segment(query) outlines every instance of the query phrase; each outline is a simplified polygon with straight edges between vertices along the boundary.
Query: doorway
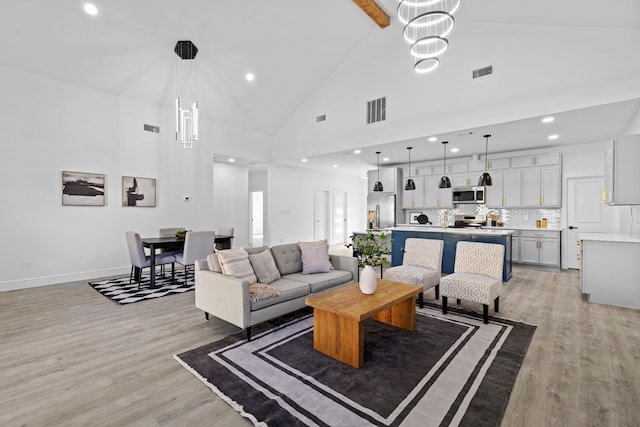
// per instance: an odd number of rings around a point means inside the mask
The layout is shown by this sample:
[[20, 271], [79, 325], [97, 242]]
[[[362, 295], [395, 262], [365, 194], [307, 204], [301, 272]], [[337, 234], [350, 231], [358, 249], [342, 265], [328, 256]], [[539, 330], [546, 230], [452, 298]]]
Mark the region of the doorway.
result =
[[316, 189], [315, 200], [315, 217], [314, 240], [319, 240], [326, 239], [328, 243], [331, 241], [330, 230], [331, 232], [330, 223], [330, 207], [331, 201], [329, 189]]
[[334, 190], [333, 195], [333, 227], [332, 244], [343, 244], [347, 243], [348, 205], [348, 193], [343, 190]]
[[251, 214], [250, 219], [250, 246], [255, 247], [263, 246], [264, 242], [264, 216], [263, 191], [255, 191], [250, 193], [250, 210]]

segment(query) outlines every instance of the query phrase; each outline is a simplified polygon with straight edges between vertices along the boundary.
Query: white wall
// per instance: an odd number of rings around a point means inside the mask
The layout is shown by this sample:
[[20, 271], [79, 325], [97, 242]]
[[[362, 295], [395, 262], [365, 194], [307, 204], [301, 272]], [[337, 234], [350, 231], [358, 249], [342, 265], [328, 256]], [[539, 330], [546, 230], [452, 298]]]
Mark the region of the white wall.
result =
[[309, 241], [314, 239], [315, 195], [316, 188], [325, 188], [343, 190], [348, 193], [348, 234], [355, 230], [361, 230], [364, 216], [363, 212], [366, 206], [366, 195], [362, 191], [363, 187], [361, 178], [352, 176], [311, 171], [293, 167], [272, 165], [269, 168], [269, 200], [268, 204], [269, 220], [268, 224], [270, 240], [264, 244], [272, 245], [302, 241]]
[[[0, 93], [4, 94], [0, 108], [0, 125], [3, 130], [4, 149], [0, 161], [0, 173], [2, 201], [0, 232], [4, 240], [0, 250], [2, 263], [1, 290], [86, 279], [128, 272], [130, 267], [124, 234], [128, 229], [137, 231], [143, 236], [155, 236], [159, 227], [180, 226], [195, 229], [217, 228], [213, 187], [212, 186], [214, 150], [245, 158], [251, 157], [258, 161], [269, 161], [269, 137], [201, 119], [201, 139], [192, 150], [186, 150], [174, 139], [173, 112], [128, 99], [50, 80], [0, 67]], [[61, 174], [63, 170], [106, 174], [106, 207], [61, 206]], [[121, 179], [123, 175], [157, 178], [157, 208], [121, 207]], [[159, 134], [142, 131], [145, 123], [161, 126]], [[192, 196], [189, 202], [182, 201], [185, 194]], [[219, 213], [221, 221], [227, 219]], [[248, 187], [245, 177], [243, 187]]]
[[261, 170], [259, 171], [254, 171], [249, 173], [249, 192], [263, 192], [263, 244], [267, 245], [270, 240], [269, 227], [267, 226], [270, 222], [268, 209], [269, 203], [269, 175], [267, 170]]
[[233, 247], [238, 247], [247, 246], [249, 242], [249, 175], [247, 166], [237, 165], [219, 162], [214, 162], [213, 173], [213, 220], [216, 231], [221, 227], [234, 227], [234, 232]]

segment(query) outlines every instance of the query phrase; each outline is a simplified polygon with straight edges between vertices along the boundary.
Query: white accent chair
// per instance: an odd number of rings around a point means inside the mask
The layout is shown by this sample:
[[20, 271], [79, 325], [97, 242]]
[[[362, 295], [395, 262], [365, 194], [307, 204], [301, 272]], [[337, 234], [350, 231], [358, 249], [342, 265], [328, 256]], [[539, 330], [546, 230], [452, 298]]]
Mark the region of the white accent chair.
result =
[[440, 283], [442, 298], [442, 308], [443, 314], [447, 314], [447, 301], [449, 297], [457, 299], [457, 304], [462, 299], [483, 304], [483, 322], [488, 324], [488, 307], [493, 301], [495, 313], [499, 311], [499, 296], [502, 290], [502, 275], [504, 256], [504, 246], [499, 244], [461, 241], [457, 243], [454, 269], [454, 273], [441, 278]]
[[202, 260], [206, 259], [208, 255], [214, 252], [215, 238], [215, 231], [190, 231], [186, 233], [184, 248], [183, 253], [178, 253], [175, 257], [176, 262], [184, 266], [185, 274], [185, 284], [188, 277], [188, 272], [187, 267], [194, 264], [196, 260]]
[[[424, 291], [435, 287], [435, 298], [439, 299], [442, 258], [444, 244], [443, 240], [415, 238], [409, 238], [405, 241], [403, 261], [402, 265], [390, 268], [385, 271], [385, 279], [405, 283], [417, 285], [422, 285]], [[423, 292], [418, 295], [418, 301], [421, 308], [424, 306], [423, 299]]]
[[[146, 255], [145, 254], [140, 235], [136, 232], [130, 231], [125, 232], [130, 260], [132, 265], [130, 275], [130, 279], [129, 284], [131, 284], [135, 268], [136, 272], [135, 278], [136, 277], [138, 285], [138, 291], [140, 288], [142, 269], [145, 268], [150, 267], [150, 256]], [[176, 259], [173, 253], [168, 253], [164, 254], [157, 254], [155, 257], [155, 261], [156, 265], [172, 264], [172, 280], [175, 279], [175, 264]]]

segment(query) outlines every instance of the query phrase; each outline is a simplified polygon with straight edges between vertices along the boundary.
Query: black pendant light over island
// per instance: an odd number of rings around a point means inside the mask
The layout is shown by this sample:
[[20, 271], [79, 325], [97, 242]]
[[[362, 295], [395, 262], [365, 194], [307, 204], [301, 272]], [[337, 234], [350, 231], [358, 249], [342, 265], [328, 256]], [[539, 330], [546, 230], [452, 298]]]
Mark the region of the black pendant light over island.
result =
[[448, 141], [442, 141], [444, 152], [444, 159], [443, 174], [444, 174], [441, 178], [439, 182], [439, 188], [451, 188], [451, 182], [448, 176], [446, 176], [446, 144], [448, 144]]
[[485, 171], [481, 176], [479, 179], [478, 184], [480, 186], [492, 186], [492, 179], [488, 171], [488, 140], [491, 136], [490, 134], [482, 136], [486, 138], [485, 161]]
[[414, 181], [411, 177], [411, 159], [410, 154], [412, 147], [406, 147], [409, 152], [409, 177], [404, 188], [406, 190], [414, 190], [416, 189]]
[[379, 152], [376, 152], [377, 156], [377, 174], [378, 178], [374, 185], [373, 191], [378, 192], [382, 192], [383, 190], [383, 186], [380, 180], [379, 173], [380, 175], [379, 156], [381, 152], [377, 151]]

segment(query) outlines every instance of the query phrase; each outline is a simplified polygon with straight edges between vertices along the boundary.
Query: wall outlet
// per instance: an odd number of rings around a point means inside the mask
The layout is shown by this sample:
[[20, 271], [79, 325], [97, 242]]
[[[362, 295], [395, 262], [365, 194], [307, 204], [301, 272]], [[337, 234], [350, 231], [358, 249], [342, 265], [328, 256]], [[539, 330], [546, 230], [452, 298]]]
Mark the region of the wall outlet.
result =
[[26, 260], [24, 266], [25, 269], [32, 269], [32, 261], [30, 260]]

